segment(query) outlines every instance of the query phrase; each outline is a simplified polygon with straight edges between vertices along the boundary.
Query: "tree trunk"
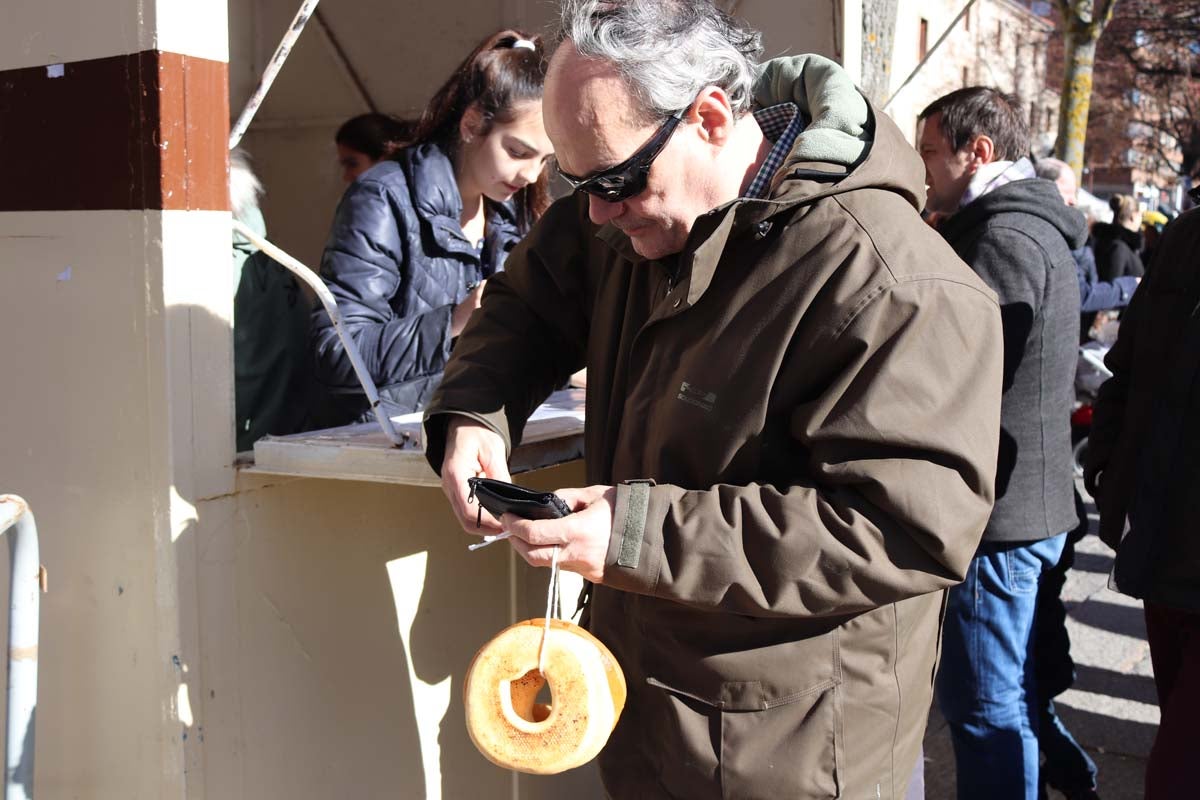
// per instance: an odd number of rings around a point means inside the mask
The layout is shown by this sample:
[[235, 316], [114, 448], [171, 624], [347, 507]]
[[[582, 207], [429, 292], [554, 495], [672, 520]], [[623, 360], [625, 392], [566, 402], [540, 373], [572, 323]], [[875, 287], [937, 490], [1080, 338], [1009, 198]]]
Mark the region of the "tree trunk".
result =
[[1115, 0], [1056, 0], [1063, 22], [1065, 71], [1062, 86], [1058, 131], [1055, 156], [1069, 164], [1079, 178], [1082, 172], [1088, 120], [1093, 83], [1096, 43], [1111, 17]]
[[898, 0], [878, 0], [863, 4], [862, 19], [862, 91], [877, 105], [882, 105], [888, 97], [890, 86], [892, 57]]
[[1060, 108], [1055, 156], [1069, 164], [1078, 177], [1082, 170], [1092, 87], [1096, 44], [1096, 39], [1080, 41], [1069, 28], [1065, 37], [1065, 70]]

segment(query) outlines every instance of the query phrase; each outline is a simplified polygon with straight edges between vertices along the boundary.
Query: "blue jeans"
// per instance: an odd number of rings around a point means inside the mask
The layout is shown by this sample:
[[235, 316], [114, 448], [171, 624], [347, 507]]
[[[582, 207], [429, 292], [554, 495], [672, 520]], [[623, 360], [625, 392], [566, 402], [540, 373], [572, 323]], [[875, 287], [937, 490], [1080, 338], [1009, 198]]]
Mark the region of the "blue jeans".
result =
[[1057, 564], [1067, 537], [1063, 534], [1043, 540], [1022, 543], [984, 542], [970, 564], [964, 583], [950, 589], [944, 629], [942, 658], [937, 681], [938, 703], [951, 731], [957, 770], [957, 796], [962, 800], [1037, 800], [1039, 780], [1038, 705], [1033, 662], [1033, 633], [1038, 584], [1043, 572]]

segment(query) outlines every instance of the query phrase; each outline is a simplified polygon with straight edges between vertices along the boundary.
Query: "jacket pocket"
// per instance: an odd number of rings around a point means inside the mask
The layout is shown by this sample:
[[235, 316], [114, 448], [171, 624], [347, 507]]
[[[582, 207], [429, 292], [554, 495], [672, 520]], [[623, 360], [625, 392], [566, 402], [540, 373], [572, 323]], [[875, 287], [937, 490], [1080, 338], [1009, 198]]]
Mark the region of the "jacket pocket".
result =
[[[704, 696], [672, 687], [652, 677], [646, 682], [664, 691], [664, 701], [691, 719], [675, 731], [684, 734], [684, 752], [661, 752], [660, 773], [673, 796], [722, 798], [726, 800], [775, 800], [788, 797], [835, 798], [839, 795], [838, 765], [842, 719], [842, 698], [839, 678], [833, 675], [811, 685], [784, 692], [764, 692], [759, 682], [725, 682], [716, 696]], [[707, 777], [707, 788], [700, 790]], [[687, 794], [676, 794], [681, 787]]]

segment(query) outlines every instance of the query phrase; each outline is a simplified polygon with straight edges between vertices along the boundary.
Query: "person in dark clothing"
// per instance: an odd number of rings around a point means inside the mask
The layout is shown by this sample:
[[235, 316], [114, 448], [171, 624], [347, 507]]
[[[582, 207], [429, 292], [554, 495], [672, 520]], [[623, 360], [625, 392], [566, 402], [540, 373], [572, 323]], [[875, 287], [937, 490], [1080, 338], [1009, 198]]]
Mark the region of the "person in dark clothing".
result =
[[1084, 478], [1100, 512], [1100, 538], [1117, 552], [1111, 583], [1119, 591], [1144, 600], [1147, 633], [1162, 719], [1147, 763], [1144, 797], [1150, 800], [1193, 796], [1196, 749], [1195, 719], [1200, 713], [1200, 540], [1195, 521], [1195, 499], [1200, 493], [1200, 451], [1195, 447], [1200, 431], [1200, 209], [1190, 210], [1166, 227], [1151, 269], [1122, 320], [1117, 340], [1104, 361], [1114, 375], [1099, 390]]
[[[1070, 800], [1096, 798], [1098, 769], [1093, 759], [1077, 741], [1058, 715], [1053, 699], [1072, 686], [1076, 678], [1075, 666], [1070, 654], [1070, 640], [1066, 625], [1066, 610], [1060, 595], [1074, 562], [1075, 546], [1089, 531], [1083, 498], [1076, 490], [1074, 499], [1079, 524], [1068, 533], [1059, 562], [1044, 573], [1038, 588], [1035, 613], [1034, 644], [1039, 719], [1038, 734], [1039, 748], [1046, 757], [1040, 772], [1040, 796], [1044, 798], [1049, 788], [1057, 789]], [[1079, 283], [1081, 312], [1093, 312], [1126, 306], [1140, 279], [1126, 276], [1109, 283], [1098, 281], [1092, 249], [1086, 244], [1073, 251]], [[1037, 160], [1036, 171], [1039, 177], [1054, 181], [1065, 204], [1073, 209], [1077, 204], [1077, 180], [1071, 167], [1059, 159], [1046, 158]]]
[[[545, 166], [553, 152], [540, 113], [545, 54], [538, 38], [507, 29], [488, 37], [473, 51], [434, 96], [418, 124], [412, 142], [358, 176], [341, 199], [320, 268], [389, 414], [409, 413], [423, 408], [440, 377], [452, 345], [481, 299], [484, 281], [502, 268], [507, 255], [548, 204]], [[350, 360], [327, 314], [318, 306], [313, 308], [311, 343], [317, 377], [334, 396], [340, 409], [335, 418], [338, 425], [362, 418], [371, 412]]]
[[1140, 233], [1141, 223], [1141, 213], [1133, 197], [1117, 194], [1110, 199], [1109, 204], [1114, 214], [1113, 223], [1096, 223], [1092, 230], [1093, 245], [1099, 278], [1105, 282], [1127, 276], [1141, 278], [1145, 271], [1139, 254], [1142, 244]]
[[1099, 277], [1094, 250], [1086, 244], [1071, 253], [1076, 261], [1081, 300], [1081, 313], [1093, 312], [1123, 308], [1128, 305], [1141, 278], [1129, 275], [1118, 277], [1110, 281], [1102, 281]]
[[[237, 452], [251, 450], [255, 441], [266, 435], [284, 435], [304, 431], [320, 424], [322, 405], [308, 356], [309, 304], [293, 274], [235, 230], [232, 240], [234, 295], [235, 436]], [[230, 200], [234, 218], [260, 235], [266, 236], [265, 222], [258, 203], [263, 188], [251, 168], [249, 157], [240, 147], [230, 153]]]
[[937, 229], [956, 252], [1000, 297], [1004, 344], [1004, 375], [995, 506], [965, 581], [950, 590], [937, 691], [939, 703], [950, 728], [956, 757], [959, 798], [1036, 799], [1039, 791], [1039, 760], [1032, 632], [1039, 575], [1058, 562], [1068, 531], [1079, 522], [1073, 502], [1069, 416], [1073, 399], [1079, 295], [1071, 251], [1083, 245], [1086, 229], [1082, 215], [1066, 206], [1053, 183], [1037, 178], [1029, 157], [1028, 130], [1016, 97], [978, 85], [944, 95], [922, 111], [919, 148], [927, 169], [928, 207], [946, 216]]
[[1147, 210], [1142, 215], [1142, 226], [1141, 231], [1142, 247], [1139, 255], [1144, 266], [1149, 268], [1165, 227], [1172, 219], [1160, 210]]
[[[1080, 291], [1080, 307], [1083, 314], [1093, 312], [1123, 308], [1128, 304], [1141, 278], [1131, 276], [1123, 276], [1110, 281], [1101, 281], [1098, 274], [1095, 254], [1091, 246], [1086, 243], [1073, 251]], [[1076, 207], [1078, 187], [1075, 174], [1068, 164], [1056, 158], [1040, 158], [1034, 166], [1038, 177], [1054, 182], [1067, 206]], [[1080, 341], [1086, 341], [1086, 328]]]

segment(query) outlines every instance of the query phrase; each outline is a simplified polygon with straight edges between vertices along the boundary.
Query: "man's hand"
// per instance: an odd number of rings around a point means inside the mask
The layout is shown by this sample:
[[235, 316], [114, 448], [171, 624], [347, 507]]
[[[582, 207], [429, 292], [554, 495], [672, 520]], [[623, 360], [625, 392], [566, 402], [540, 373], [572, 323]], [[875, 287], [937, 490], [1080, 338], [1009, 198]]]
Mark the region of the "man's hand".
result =
[[612, 531], [616, 492], [615, 487], [598, 485], [580, 489], [563, 489], [555, 492], [573, 511], [569, 516], [554, 520], [526, 520], [507, 513], [502, 518], [504, 529], [512, 533], [510, 544], [531, 566], [551, 567], [554, 545], [560, 545], [558, 563], [561, 568], [579, 574], [593, 583], [602, 583], [606, 558]]
[[496, 534], [504, 529], [485, 509], [479, 517], [481, 506], [466, 501], [470, 493], [467, 478], [484, 477], [510, 481], [504, 441], [495, 431], [467, 417], [457, 416], [448, 425], [441, 475], [442, 488], [450, 501], [453, 510], [465, 530], [476, 535]]

